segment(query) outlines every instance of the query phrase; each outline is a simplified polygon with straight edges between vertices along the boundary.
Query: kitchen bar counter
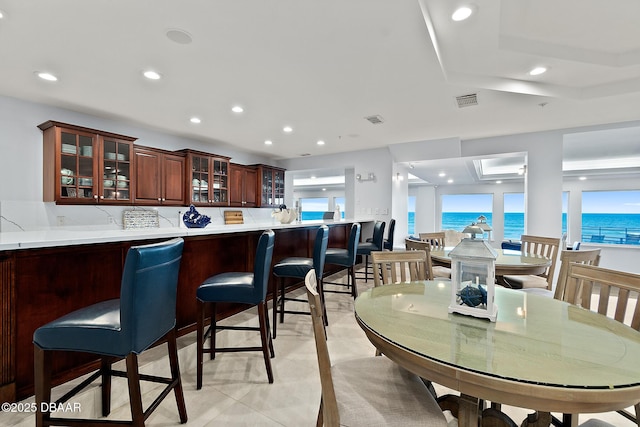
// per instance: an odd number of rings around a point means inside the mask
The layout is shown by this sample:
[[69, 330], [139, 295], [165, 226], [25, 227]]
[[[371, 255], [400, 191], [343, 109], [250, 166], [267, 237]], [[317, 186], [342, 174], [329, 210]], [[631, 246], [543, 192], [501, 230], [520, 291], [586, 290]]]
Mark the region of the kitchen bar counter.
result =
[[[269, 221], [238, 225], [210, 225], [203, 229], [167, 228], [126, 230], [68, 229], [0, 233], [0, 402], [21, 400], [33, 394], [33, 333], [36, 328], [74, 310], [102, 301], [119, 297], [121, 276], [127, 251], [130, 246], [156, 242], [176, 237], [183, 237], [185, 241], [179, 277], [176, 319], [179, 334], [184, 335], [194, 330], [196, 319], [196, 289], [208, 276], [229, 271], [252, 271], [258, 238], [264, 229], [273, 229], [276, 233], [273, 264], [288, 256], [311, 257], [317, 227], [321, 224], [329, 225], [329, 245], [346, 247], [352, 220], [326, 221], [319, 220], [280, 224]], [[80, 353], [59, 353], [54, 360], [54, 385], [86, 373], [97, 367], [98, 361], [94, 356]], [[218, 319], [240, 312], [247, 307], [231, 304], [218, 304]], [[360, 220], [364, 227], [370, 226], [371, 220]]]
[[178, 237], [185, 237], [244, 232], [271, 229], [275, 230], [292, 229], [317, 226], [321, 224], [333, 225], [350, 224], [355, 221], [363, 223], [372, 222], [370, 219], [344, 220], [338, 221], [317, 220], [297, 221], [290, 224], [281, 224], [275, 221], [268, 221], [229, 225], [209, 225], [204, 228], [188, 228], [168, 227], [124, 230], [120, 229], [107, 229], [103, 227], [63, 227], [37, 231], [17, 231], [0, 233], [0, 251], [10, 250], [40, 248], [115, 242], [136, 241], [151, 239], [166, 239]]

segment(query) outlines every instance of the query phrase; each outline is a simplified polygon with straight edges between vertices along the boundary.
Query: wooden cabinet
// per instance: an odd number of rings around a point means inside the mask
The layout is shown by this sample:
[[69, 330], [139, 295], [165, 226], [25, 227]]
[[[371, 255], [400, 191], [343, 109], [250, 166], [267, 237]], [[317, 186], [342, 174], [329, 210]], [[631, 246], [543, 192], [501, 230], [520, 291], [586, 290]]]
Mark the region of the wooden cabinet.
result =
[[192, 204], [198, 206], [229, 206], [229, 158], [191, 150], [183, 150], [186, 156], [187, 162], [185, 182], [187, 199], [187, 204]]
[[258, 187], [260, 194], [260, 207], [278, 207], [279, 205], [284, 204], [284, 191], [285, 187], [284, 182], [284, 176], [285, 170], [280, 168], [264, 165], [256, 165], [258, 169]]
[[134, 204], [162, 205], [185, 205], [185, 156], [149, 147], [135, 146], [134, 151], [135, 161], [134, 163], [135, 171]]
[[257, 188], [257, 171], [255, 167], [230, 164], [229, 168], [230, 174], [230, 184], [229, 197], [231, 206], [248, 207], [255, 207], [258, 205]]
[[132, 203], [133, 171], [132, 163], [133, 155], [133, 142], [135, 138], [52, 121], [48, 121], [38, 126], [43, 132], [43, 201], [54, 201], [58, 204], [86, 204], [97, 203], [128, 204]]

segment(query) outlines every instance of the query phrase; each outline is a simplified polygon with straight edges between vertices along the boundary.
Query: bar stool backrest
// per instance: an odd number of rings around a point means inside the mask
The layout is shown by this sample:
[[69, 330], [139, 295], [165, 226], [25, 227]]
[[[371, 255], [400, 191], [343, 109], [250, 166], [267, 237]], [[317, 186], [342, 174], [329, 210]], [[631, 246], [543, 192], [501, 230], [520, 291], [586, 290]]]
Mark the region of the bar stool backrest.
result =
[[255, 293], [259, 293], [259, 298], [254, 299], [257, 301], [262, 301], [266, 300], [271, 264], [274, 249], [275, 235], [274, 231], [270, 230], [265, 230], [261, 235], [258, 242], [254, 264], [254, 279], [253, 281]]
[[314, 268], [317, 277], [323, 277], [323, 271], [325, 262], [326, 252], [328, 244], [328, 240], [329, 230], [327, 225], [321, 225], [318, 229], [316, 234], [316, 238], [314, 244], [313, 260]]

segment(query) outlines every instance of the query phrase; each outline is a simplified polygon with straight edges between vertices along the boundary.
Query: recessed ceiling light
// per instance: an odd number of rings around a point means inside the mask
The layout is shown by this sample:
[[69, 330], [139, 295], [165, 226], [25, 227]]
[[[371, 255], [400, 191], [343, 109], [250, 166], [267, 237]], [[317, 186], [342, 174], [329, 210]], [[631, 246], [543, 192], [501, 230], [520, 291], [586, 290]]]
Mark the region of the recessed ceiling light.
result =
[[236, 105], [237, 106], [233, 106], [231, 110], [235, 113], [242, 113], [244, 111], [243, 107]]
[[588, 178], [586, 176], [583, 176], [579, 177], [579, 180], [585, 180]]
[[316, 176], [312, 175], [311, 178], [312, 179], [316, 179]]
[[326, 188], [322, 188], [322, 191], [326, 191]]
[[437, 176], [442, 177], [446, 176], [447, 175], [443, 172], [442, 172]]
[[266, 145], [271, 145], [274, 143], [270, 140], [265, 140], [264, 143]]
[[0, 11], [0, 19], [1, 19], [5, 18], [6, 14], [1, 10]]
[[151, 70], [147, 70], [149, 71], [146, 71], [142, 74], [148, 79], [153, 80], [157, 80], [161, 78], [161, 75], [155, 71]]
[[318, 140], [317, 143], [317, 145], [325, 145], [325, 142], [322, 140]]
[[56, 76], [50, 73], [46, 72], [36, 72], [36, 75], [40, 78], [44, 80], [51, 81], [57, 81], [58, 79]]
[[448, 181], [448, 183], [452, 183], [455, 181], [452, 179], [448, 179], [447, 183]]
[[503, 181], [500, 180], [496, 181], [496, 184], [501, 184], [502, 182]]
[[467, 19], [471, 16], [473, 12], [473, 8], [470, 6], [462, 6], [455, 10], [451, 17], [452, 21], [462, 21]]
[[293, 130], [291, 126], [284, 126], [283, 129], [283, 131], [287, 133], [291, 133]]
[[192, 117], [190, 120], [191, 123], [197, 124], [201, 123], [201, 119], [197, 117]]
[[544, 67], [536, 67], [529, 71], [529, 75], [534, 76], [540, 75], [546, 72], [548, 68]]

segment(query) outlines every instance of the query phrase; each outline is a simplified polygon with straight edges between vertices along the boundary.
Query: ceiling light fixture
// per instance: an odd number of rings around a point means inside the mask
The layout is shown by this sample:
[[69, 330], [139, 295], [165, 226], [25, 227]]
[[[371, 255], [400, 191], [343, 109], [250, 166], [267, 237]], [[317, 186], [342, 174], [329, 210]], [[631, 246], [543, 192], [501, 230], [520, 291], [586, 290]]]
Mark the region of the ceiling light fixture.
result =
[[148, 70], [144, 72], [143, 73], [144, 77], [151, 80], [158, 80], [162, 77], [161, 76], [158, 72], [152, 70]]
[[4, 12], [1, 10], [0, 11], [0, 19], [2, 19], [6, 16]]
[[502, 182], [503, 181], [500, 180], [496, 181], [496, 184], [501, 184]]
[[235, 113], [240, 113], [244, 112], [244, 111], [243, 107], [236, 105], [237, 106], [233, 106], [231, 110]]
[[287, 133], [291, 133], [293, 130], [291, 126], [284, 126], [283, 129], [284, 132]]
[[455, 181], [452, 179], [448, 179], [447, 183], [448, 181], [448, 183], [452, 183]]
[[452, 20], [457, 22], [465, 20], [469, 18], [473, 13], [473, 8], [470, 6], [463, 6], [461, 7], [460, 7], [454, 11], [451, 17]]
[[197, 124], [201, 123], [201, 119], [197, 117], [192, 117], [191, 119], [190, 117], [190, 122], [196, 124]]
[[446, 173], [442, 172], [440, 172], [438, 176], [441, 177], [447, 176], [446, 175]]
[[189, 44], [192, 42], [192, 38], [190, 34], [184, 30], [178, 29], [169, 29], [166, 33], [167, 38], [176, 43], [181, 44]]
[[325, 145], [325, 142], [322, 140], [318, 140], [317, 143], [317, 145], [321, 145], [319, 146]]
[[266, 145], [271, 145], [274, 143], [270, 140], [265, 140], [264, 143]]
[[59, 79], [54, 75], [53, 74], [46, 72], [36, 72], [36, 75], [40, 78], [47, 81], [56, 81]]
[[544, 67], [540, 66], [541, 67], [536, 67], [529, 71], [529, 75], [534, 76], [540, 75], [546, 72], [548, 68]]
[[583, 181], [587, 179], [587, 178], [586, 176], [582, 176], [578, 178], [580, 179], [579, 180]]

